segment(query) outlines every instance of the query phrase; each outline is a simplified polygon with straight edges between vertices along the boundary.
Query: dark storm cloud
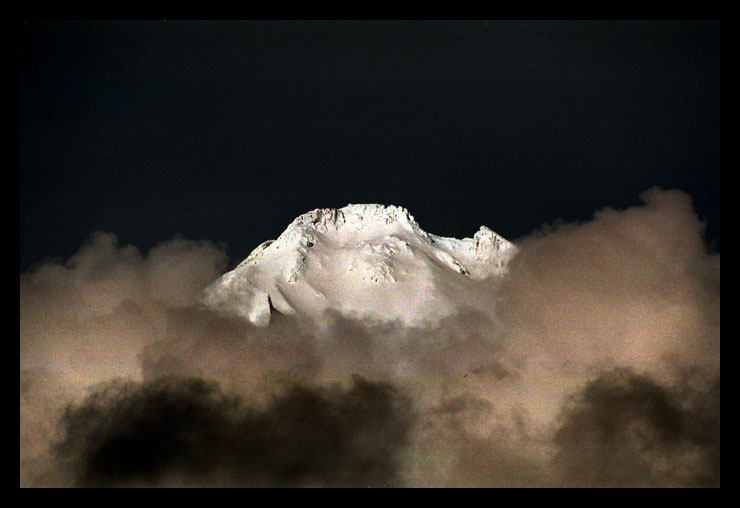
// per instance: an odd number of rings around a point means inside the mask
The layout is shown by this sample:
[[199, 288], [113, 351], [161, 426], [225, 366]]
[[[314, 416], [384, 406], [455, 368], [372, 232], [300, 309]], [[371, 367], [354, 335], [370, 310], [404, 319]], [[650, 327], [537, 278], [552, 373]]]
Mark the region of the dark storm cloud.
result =
[[669, 486], [720, 487], [720, 376], [708, 376], [704, 373], [693, 373], [690, 379], [694, 386], [688, 386], [686, 382], [670, 387], [662, 386], [649, 377], [620, 369], [600, 376], [585, 387], [565, 410], [563, 424], [556, 433], [554, 440], [559, 449], [553, 461], [568, 485], [581, 486], [644, 487]]
[[482, 281], [459, 299], [466, 309], [427, 329], [328, 314], [317, 322], [276, 314], [269, 327], [261, 328], [201, 306], [201, 290], [223, 272], [226, 254], [212, 243], [175, 239], [144, 253], [133, 247], [118, 245], [113, 234], [96, 234], [71, 260], [46, 264], [20, 276], [20, 459], [21, 485], [318, 485], [511, 486], [608, 485], [699, 486], [719, 485], [720, 258], [704, 244], [704, 227], [685, 192], [655, 189], [642, 194], [643, 205], [621, 210], [603, 208], [589, 222], [548, 226], [515, 241], [520, 250], [502, 281]]
[[329, 389], [295, 385], [270, 401], [264, 408], [250, 407], [237, 398], [225, 395], [217, 385], [198, 379], [169, 378], [143, 383], [115, 383], [96, 392], [79, 405], [68, 408], [62, 421], [64, 439], [56, 448], [62, 462], [74, 471], [75, 484], [81, 486], [192, 485], [260, 486], [397, 486], [398, 452], [407, 442], [412, 421], [408, 403], [389, 385], [355, 378], [350, 389]]

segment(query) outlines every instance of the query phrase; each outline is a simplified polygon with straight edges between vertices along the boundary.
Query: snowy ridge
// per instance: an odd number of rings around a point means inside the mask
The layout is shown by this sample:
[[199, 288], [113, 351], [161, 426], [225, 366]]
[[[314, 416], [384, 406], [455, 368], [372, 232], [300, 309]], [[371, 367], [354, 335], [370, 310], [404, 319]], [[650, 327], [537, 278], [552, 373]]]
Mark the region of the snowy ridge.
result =
[[484, 226], [471, 238], [459, 239], [436, 236], [424, 232], [405, 208], [375, 204], [351, 204], [341, 208], [315, 209], [296, 218], [276, 240], [264, 242], [232, 271], [225, 274], [205, 290], [204, 302], [214, 308], [239, 315], [260, 326], [269, 324], [272, 308], [282, 313], [315, 316], [330, 308], [347, 315], [385, 320], [397, 320], [416, 326], [432, 323], [456, 310], [458, 294], [465, 285], [504, 274], [509, 260], [516, 252], [515, 246]]

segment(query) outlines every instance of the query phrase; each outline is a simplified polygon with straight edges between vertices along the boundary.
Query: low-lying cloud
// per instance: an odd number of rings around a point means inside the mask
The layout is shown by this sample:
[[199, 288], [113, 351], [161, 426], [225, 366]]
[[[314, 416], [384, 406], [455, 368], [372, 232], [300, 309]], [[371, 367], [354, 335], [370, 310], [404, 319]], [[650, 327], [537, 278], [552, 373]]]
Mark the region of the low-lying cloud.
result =
[[398, 453], [407, 440], [412, 419], [407, 403], [389, 385], [356, 378], [348, 390], [292, 386], [261, 408], [246, 405], [239, 398], [225, 395], [217, 385], [197, 378], [182, 379], [164, 378], [143, 383], [114, 383], [88, 397], [82, 404], [67, 408], [61, 422], [63, 439], [56, 447], [56, 456], [73, 473], [72, 484], [82, 486], [159, 485], [251, 486], [260, 487], [300, 486], [396, 486]]
[[641, 196], [645, 204], [625, 210], [603, 209], [585, 224], [551, 224], [515, 242], [520, 249], [503, 281], [484, 281], [461, 298], [470, 307], [428, 330], [328, 315], [321, 326], [294, 316], [276, 315], [268, 328], [257, 328], [233, 316], [222, 315], [199, 304], [202, 289], [222, 273], [228, 259], [222, 248], [211, 243], [172, 239], [143, 254], [132, 246], [119, 246], [113, 234], [97, 234], [67, 262], [50, 262], [20, 276], [20, 484], [33, 486], [719, 486], [720, 256], [706, 249], [703, 227], [684, 192], [652, 189]]

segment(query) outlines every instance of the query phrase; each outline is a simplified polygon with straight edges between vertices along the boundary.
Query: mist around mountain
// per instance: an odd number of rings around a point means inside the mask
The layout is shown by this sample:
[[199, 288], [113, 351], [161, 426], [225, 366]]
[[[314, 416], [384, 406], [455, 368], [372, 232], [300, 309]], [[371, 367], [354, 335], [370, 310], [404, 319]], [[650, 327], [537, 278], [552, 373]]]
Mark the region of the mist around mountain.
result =
[[[643, 205], [625, 209], [602, 208], [586, 223], [553, 222], [509, 243], [485, 228], [466, 240], [446, 239], [423, 233], [404, 209], [372, 206], [342, 211], [320, 209], [297, 218], [280, 238], [259, 248], [232, 273], [224, 275], [229, 259], [225, 250], [210, 241], [173, 238], [146, 252], [119, 242], [113, 233], [95, 233], [71, 259], [46, 263], [20, 277], [20, 486], [202, 486], [699, 487], [720, 485], [720, 257], [705, 244], [705, 225], [697, 216], [686, 192], [653, 188], [641, 194]], [[224, 289], [227, 306], [206, 304], [215, 287]]]

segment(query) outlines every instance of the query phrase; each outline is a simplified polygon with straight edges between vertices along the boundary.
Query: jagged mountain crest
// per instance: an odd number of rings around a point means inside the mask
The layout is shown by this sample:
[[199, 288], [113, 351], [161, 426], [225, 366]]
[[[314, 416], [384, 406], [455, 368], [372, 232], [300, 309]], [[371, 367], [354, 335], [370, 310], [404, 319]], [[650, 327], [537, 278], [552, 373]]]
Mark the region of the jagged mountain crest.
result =
[[471, 238], [459, 239], [436, 236], [423, 231], [406, 208], [373, 204], [351, 204], [341, 208], [319, 208], [298, 216], [276, 240], [263, 242], [245, 260], [206, 289], [204, 298], [205, 304], [223, 311], [235, 313], [260, 326], [269, 325], [271, 309], [288, 314], [300, 313], [313, 317], [330, 308], [344, 314], [386, 320], [400, 320], [408, 325], [432, 322], [454, 311], [460, 285], [503, 275], [509, 259], [517, 252], [515, 246], [484, 226]]

